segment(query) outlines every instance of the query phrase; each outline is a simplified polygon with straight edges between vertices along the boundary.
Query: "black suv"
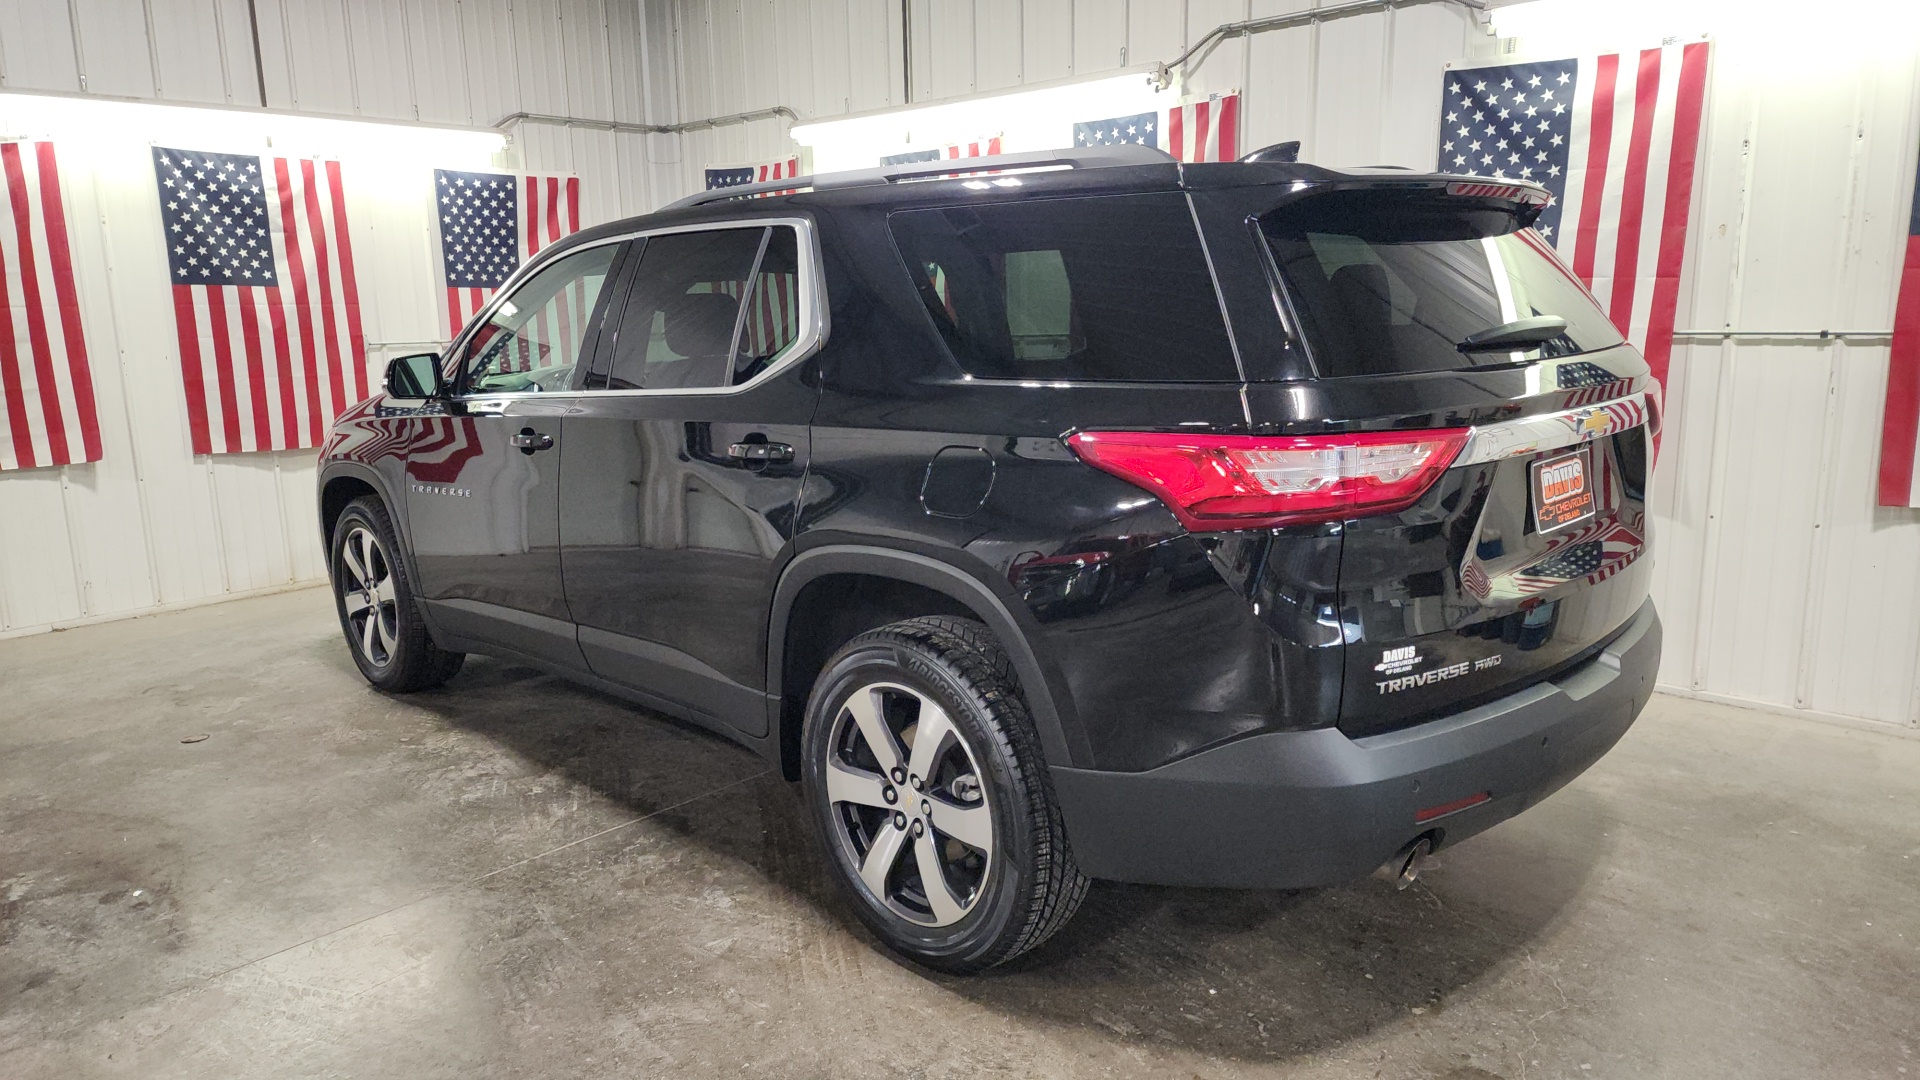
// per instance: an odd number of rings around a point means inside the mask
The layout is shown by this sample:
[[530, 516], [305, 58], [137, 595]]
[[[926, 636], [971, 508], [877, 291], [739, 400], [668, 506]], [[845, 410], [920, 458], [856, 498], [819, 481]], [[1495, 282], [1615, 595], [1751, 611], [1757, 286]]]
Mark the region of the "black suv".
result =
[[384, 393], [344, 414], [325, 449], [318, 495], [340, 618], [358, 666], [376, 687], [405, 692], [444, 683], [472, 651], [534, 664], [739, 740], [801, 784], [825, 852], [861, 918], [895, 950], [945, 970], [976, 970], [1030, 950], [1067, 921], [1092, 878], [1204, 886], [1301, 887], [1418, 868], [1424, 855], [1524, 810], [1585, 769], [1622, 736], [1652, 693], [1661, 633], [1648, 593], [1646, 490], [1659, 398], [1647, 366], [1529, 226], [1548, 198], [1532, 184], [1261, 160], [1193, 165], [1129, 146], [951, 162], [725, 188], [568, 238], [531, 258], [442, 355], [393, 360]]

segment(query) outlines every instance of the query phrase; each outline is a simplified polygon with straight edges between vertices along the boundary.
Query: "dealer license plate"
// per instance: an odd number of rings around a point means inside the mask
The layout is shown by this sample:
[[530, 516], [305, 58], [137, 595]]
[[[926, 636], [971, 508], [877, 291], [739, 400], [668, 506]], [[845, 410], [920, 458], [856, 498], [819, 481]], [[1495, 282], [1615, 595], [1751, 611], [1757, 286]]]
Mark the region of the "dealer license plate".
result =
[[1541, 533], [1556, 531], [1592, 518], [1596, 512], [1596, 500], [1592, 477], [1592, 453], [1590, 447], [1584, 446], [1575, 451], [1535, 461], [1531, 467], [1531, 482], [1536, 529]]

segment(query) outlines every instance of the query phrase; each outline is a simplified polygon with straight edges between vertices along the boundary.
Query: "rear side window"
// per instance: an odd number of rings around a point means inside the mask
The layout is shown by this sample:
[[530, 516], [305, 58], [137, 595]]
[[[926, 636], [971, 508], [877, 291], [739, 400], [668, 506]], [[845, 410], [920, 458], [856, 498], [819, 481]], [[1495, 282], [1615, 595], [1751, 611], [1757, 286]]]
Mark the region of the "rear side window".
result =
[[764, 370], [800, 336], [798, 247], [795, 229], [787, 225], [768, 228], [734, 228], [666, 234], [646, 239], [630, 297], [621, 316], [607, 389], [713, 389], [742, 384]]
[[894, 239], [926, 310], [963, 370], [987, 378], [1105, 381], [1239, 381], [1239, 373], [1207, 264], [1184, 196], [1168, 193], [1041, 201], [897, 212], [889, 220]]
[[[1516, 219], [1504, 211], [1474, 208], [1453, 197], [1410, 198], [1373, 192], [1336, 192], [1304, 200], [1266, 215], [1260, 223], [1319, 373], [1329, 377], [1435, 371], [1499, 365], [1595, 351], [1621, 344], [1621, 335], [1582, 286], [1551, 255], [1545, 241], [1530, 231], [1515, 232]], [[1565, 319], [1566, 331], [1550, 340], [1515, 350], [1464, 352], [1459, 345], [1470, 336], [1537, 315]]]

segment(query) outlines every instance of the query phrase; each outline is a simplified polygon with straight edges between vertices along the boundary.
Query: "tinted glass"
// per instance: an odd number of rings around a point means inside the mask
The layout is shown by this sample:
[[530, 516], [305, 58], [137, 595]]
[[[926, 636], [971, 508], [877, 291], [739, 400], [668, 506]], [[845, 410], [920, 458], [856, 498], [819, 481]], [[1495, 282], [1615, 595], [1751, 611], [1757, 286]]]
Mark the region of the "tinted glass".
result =
[[[1576, 279], [1566, 272], [1537, 233], [1512, 231], [1518, 222], [1507, 212], [1454, 208], [1432, 199], [1406, 200], [1369, 193], [1336, 193], [1313, 198], [1268, 215], [1261, 223], [1320, 375], [1333, 377], [1469, 368], [1595, 351], [1622, 343], [1621, 335]], [[1462, 352], [1458, 344], [1471, 335], [1522, 319], [1555, 315], [1568, 323], [1564, 333], [1541, 344], [1516, 350]]]
[[739, 385], [763, 370], [798, 337], [800, 323], [797, 236], [792, 227], [773, 227], [757, 270], [733, 368], [733, 382]]
[[474, 392], [561, 390], [568, 387], [610, 266], [621, 245], [603, 244], [558, 259], [518, 287], [489, 314], [488, 321], [466, 342], [467, 391]]
[[962, 367], [977, 377], [1106, 381], [1239, 381], [1239, 374], [1208, 267], [1184, 196], [1171, 193], [1013, 203], [895, 213], [889, 220], [894, 238], [928, 313]]
[[646, 240], [633, 289], [622, 313], [607, 387], [613, 389], [677, 389], [725, 387], [732, 382], [734, 343], [742, 305], [767, 229], [742, 228], [668, 234]]

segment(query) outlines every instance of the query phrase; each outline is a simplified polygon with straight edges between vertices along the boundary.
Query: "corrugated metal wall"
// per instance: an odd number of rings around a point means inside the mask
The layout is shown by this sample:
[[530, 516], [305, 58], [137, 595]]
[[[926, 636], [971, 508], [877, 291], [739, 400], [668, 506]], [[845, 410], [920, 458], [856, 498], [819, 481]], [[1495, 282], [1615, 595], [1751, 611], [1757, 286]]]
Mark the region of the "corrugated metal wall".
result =
[[[915, 103], [1119, 70], [1171, 57], [1219, 23], [1308, 8], [1315, 0], [907, 0], [876, 0], [262, 0], [260, 32], [269, 103], [300, 110], [481, 125], [519, 109], [631, 121], [686, 120], [782, 104], [813, 120], [903, 104], [909, 65]], [[1920, 514], [1873, 507], [1871, 487], [1886, 366], [1886, 343], [1700, 342], [1676, 349], [1659, 489], [1657, 593], [1669, 631], [1662, 680], [1671, 688], [1791, 710], [1920, 727]], [[1840, 39], [1844, 25], [1810, 25], [1767, 38], [1731, 21], [1718, 34], [1680, 322], [1691, 329], [1846, 330], [1888, 328], [1915, 150], [1916, 45]], [[313, 576], [307, 455], [199, 464], [204, 490], [174, 511], [139, 493], [144, 478], [110, 462], [66, 475], [0, 479], [0, 626], [23, 627]], [[1246, 147], [1298, 137], [1311, 161], [1431, 167], [1442, 63], [1502, 48], [1459, 7], [1431, 3], [1221, 43], [1187, 75], [1189, 93], [1243, 90]], [[9, 0], [22, 14], [0, 22], [0, 83], [99, 92], [216, 102], [258, 101], [245, 0]], [[790, 154], [785, 122], [769, 120], [667, 137], [552, 128], [524, 128], [515, 147], [530, 167], [580, 172], [597, 218], [643, 210], [700, 187], [703, 166]], [[178, 409], [171, 368], [132, 377], [122, 392]], [[82, 274], [102, 275], [115, 246], [103, 235]], [[165, 326], [111, 327], [124, 341], [166, 332]]]
[[[185, 411], [145, 146], [131, 139], [124, 148], [63, 147], [62, 165], [85, 328], [98, 394], [106, 458], [96, 464], [0, 474], [0, 635], [318, 580], [323, 572], [314, 503], [314, 454], [308, 451], [193, 458], [188, 449]], [[647, 36], [638, 2], [620, 0], [257, 0], [260, 64], [256, 66], [246, 0], [5, 0], [0, 5], [0, 88], [123, 96], [184, 104], [259, 105], [262, 70], [269, 107], [344, 116], [485, 127], [512, 111], [536, 111], [623, 122], [646, 120]], [[401, 174], [364, 160], [350, 163], [349, 202], [372, 364], [442, 336], [423, 222], [427, 195], [417, 171]], [[498, 165], [581, 175], [584, 221], [595, 222], [642, 211], [660, 200], [649, 156], [674, 160], [674, 140], [580, 128], [524, 126]], [[48, 134], [10, 122], [8, 99], [0, 94], [0, 133]]]

